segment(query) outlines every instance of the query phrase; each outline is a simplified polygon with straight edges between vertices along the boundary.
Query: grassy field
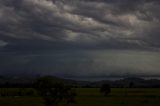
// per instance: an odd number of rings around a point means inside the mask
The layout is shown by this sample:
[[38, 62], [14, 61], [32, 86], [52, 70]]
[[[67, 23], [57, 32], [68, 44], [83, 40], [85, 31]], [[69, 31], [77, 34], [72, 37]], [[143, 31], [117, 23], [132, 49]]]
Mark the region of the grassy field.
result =
[[160, 106], [160, 89], [144, 89], [136, 88], [138, 89], [131, 88], [133, 89], [114, 88], [116, 89], [112, 89], [112, 91], [110, 95], [106, 96], [106, 97], [101, 94], [100, 94], [98, 89], [77, 89], [79, 96], [77, 98], [77, 105], [80, 106]]
[[[77, 101], [76, 106], [160, 106], [160, 89], [156, 88], [127, 88], [129, 89], [121, 88], [113, 88], [108, 96], [103, 96], [103, 94], [99, 93], [99, 89], [97, 88], [79, 88], [77, 89], [76, 90], [78, 95], [76, 99]], [[43, 105], [43, 101], [40, 97], [36, 96], [7, 96], [3, 97], [0, 97], [0, 106], [45, 106]], [[2, 88], [4, 89], [0, 89], [0, 92], [8, 92], [6, 91], [13, 92], [11, 91], [16, 91], [19, 89], [9, 88], [11, 89], [6, 89]], [[62, 103], [57, 106], [66, 106]]]

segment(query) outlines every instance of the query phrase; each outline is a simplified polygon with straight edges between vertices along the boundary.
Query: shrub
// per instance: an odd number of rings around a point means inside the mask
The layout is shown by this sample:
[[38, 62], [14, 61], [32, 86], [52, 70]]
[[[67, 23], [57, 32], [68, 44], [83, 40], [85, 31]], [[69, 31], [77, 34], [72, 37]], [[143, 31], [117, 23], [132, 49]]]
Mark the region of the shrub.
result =
[[105, 96], [109, 94], [111, 91], [110, 85], [108, 84], [103, 84], [100, 89], [100, 92], [104, 94]]

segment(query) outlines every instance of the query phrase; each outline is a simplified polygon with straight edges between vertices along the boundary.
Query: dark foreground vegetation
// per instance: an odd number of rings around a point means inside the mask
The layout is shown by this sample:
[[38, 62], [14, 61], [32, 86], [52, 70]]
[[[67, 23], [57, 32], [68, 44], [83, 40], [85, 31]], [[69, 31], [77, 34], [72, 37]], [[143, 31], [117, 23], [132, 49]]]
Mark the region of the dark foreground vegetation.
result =
[[[68, 104], [68, 106], [160, 106], [160, 89], [158, 88], [126, 88], [128, 89], [120, 88], [112, 88], [110, 93], [108, 94], [110, 95], [105, 96], [101, 93], [99, 92], [99, 88], [75, 88], [77, 95], [75, 99], [77, 101], [74, 103]], [[35, 94], [31, 96], [10, 96], [12, 95], [6, 96], [0, 96], [0, 106], [45, 106], [45, 102], [42, 97], [36, 94]], [[10, 92], [15, 92], [19, 91], [20, 88], [1, 88], [0, 91], [1, 92], [9, 91]], [[64, 100], [60, 102], [59, 102], [57, 106], [66, 106], [66, 101]], [[34, 91], [34, 89], [30, 89], [28, 88], [24, 90], [27, 91], [25, 92], [32, 90]]]
[[[160, 88], [158, 88], [158, 82], [156, 86], [156, 87], [140, 87], [140, 82], [136, 81], [139, 79], [133, 80], [134, 79], [123, 80], [120, 86], [123, 86], [121, 87], [116, 87], [116, 89], [113, 85], [115, 84], [108, 82], [110, 81], [94, 82], [78, 82], [71, 80], [66, 80], [60, 79], [53, 77], [43, 77], [29, 81], [23, 80], [23, 84], [20, 80], [12, 81], [7, 80], [1, 81], [0, 96], [0, 106], [160, 106]], [[101, 85], [97, 84], [101, 83]], [[152, 85], [153, 86], [153, 82]]]

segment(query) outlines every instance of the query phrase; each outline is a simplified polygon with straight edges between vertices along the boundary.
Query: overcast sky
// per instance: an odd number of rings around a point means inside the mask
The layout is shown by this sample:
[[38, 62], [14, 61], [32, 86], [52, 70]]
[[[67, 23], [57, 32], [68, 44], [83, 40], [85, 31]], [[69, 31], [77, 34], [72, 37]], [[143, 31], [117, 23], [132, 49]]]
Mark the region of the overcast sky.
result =
[[117, 76], [160, 76], [160, 8], [160, 4], [159, 0], [0, 0], [0, 70], [2, 75], [32, 75], [41, 74], [45, 75], [47, 74], [65, 77], [94, 77]]

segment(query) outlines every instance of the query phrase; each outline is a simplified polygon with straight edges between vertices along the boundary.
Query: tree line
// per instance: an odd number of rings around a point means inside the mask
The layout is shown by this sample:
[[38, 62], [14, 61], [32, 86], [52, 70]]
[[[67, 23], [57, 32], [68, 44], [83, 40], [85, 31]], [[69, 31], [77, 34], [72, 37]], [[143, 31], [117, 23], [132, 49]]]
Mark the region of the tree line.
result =
[[[71, 104], [76, 104], [76, 99], [77, 93], [75, 89], [71, 86], [66, 85], [62, 82], [55, 81], [50, 77], [42, 77], [37, 79], [32, 83], [23, 83], [25, 84], [19, 83], [9, 83], [7, 82], [0, 85], [1, 89], [0, 94], [0, 96], [38, 96], [42, 97], [42, 98], [44, 102], [45, 106], [56, 106], [60, 103], [62, 102], [66, 104], [66, 106], [69, 106]], [[111, 89], [109, 85], [107, 84], [101, 85], [100, 92], [106, 96], [111, 92]], [[15, 90], [13, 89], [12, 88], [15, 88]], [[9, 90], [10, 87], [11, 89]]]

